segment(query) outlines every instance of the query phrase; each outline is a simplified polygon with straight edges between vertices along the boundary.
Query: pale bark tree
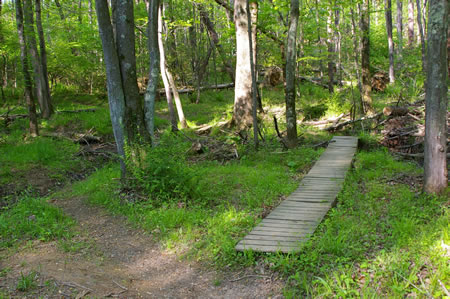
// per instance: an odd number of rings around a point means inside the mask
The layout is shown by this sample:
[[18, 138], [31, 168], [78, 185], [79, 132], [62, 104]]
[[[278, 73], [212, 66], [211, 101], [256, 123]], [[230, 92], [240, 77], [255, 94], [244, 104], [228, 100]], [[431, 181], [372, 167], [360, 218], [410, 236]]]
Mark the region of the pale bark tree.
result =
[[107, 0], [96, 0], [96, 9], [100, 38], [101, 38], [105, 64], [106, 68], [107, 86], [110, 115], [117, 148], [120, 157], [121, 173], [123, 179], [126, 175], [125, 154], [125, 134], [126, 134], [124, 126], [125, 108], [125, 97], [123, 88], [120, 68], [120, 64], [116, 49]]
[[174, 109], [172, 94], [170, 89], [169, 82], [167, 76], [166, 63], [163, 43], [162, 34], [163, 28], [162, 13], [162, 9], [161, 4], [158, 10], [158, 44], [160, 55], [160, 63], [161, 75], [166, 95], [167, 105], [168, 103], [169, 116], [171, 124], [172, 130], [173, 132], [178, 130], [176, 117]]
[[144, 98], [145, 112], [145, 119], [148, 132], [149, 131], [153, 144], [155, 144], [154, 125], [154, 106], [158, 91], [158, 85], [160, 70], [159, 65], [160, 55], [158, 45], [158, 14], [159, 0], [150, 0], [148, 10], [148, 44], [150, 61], [149, 65], [150, 67], [149, 80]]
[[354, 53], [353, 57], [354, 61], [354, 66], [356, 74], [357, 81], [358, 87], [360, 94], [360, 106], [363, 107], [362, 100], [362, 88], [361, 75], [359, 69], [359, 63], [360, 43], [360, 39], [358, 34], [357, 33], [354, 12], [353, 8], [350, 8], [351, 16], [351, 31], [353, 38], [353, 49]]
[[249, 42], [247, 13], [246, 4], [246, 0], [235, 0], [234, 7], [234, 15], [236, 35], [236, 72], [235, 95], [233, 115], [233, 119], [239, 131], [240, 130], [244, 130], [252, 125], [252, 98], [251, 94], [252, 88], [252, 80], [251, 71]]
[[165, 53], [164, 41], [162, 35], [163, 32], [166, 32], [164, 22], [162, 17], [164, 16], [164, 7], [160, 6], [158, 18], [158, 43], [160, 54], [160, 59], [161, 77], [162, 77], [165, 89], [166, 97], [168, 104], [170, 119], [171, 119], [172, 129], [174, 131], [178, 130], [177, 124], [177, 120], [175, 114], [173, 106], [175, 100], [175, 104], [178, 114], [178, 118], [180, 122], [181, 128], [188, 128], [187, 123], [182, 106], [181, 100], [172, 74], [170, 71], [166, 60]]
[[426, 107], [424, 172], [424, 191], [431, 193], [439, 193], [444, 192], [448, 184], [447, 159], [447, 122], [448, 100], [447, 93], [448, 89], [447, 82], [447, 41], [448, 25], [448, 0], [431, 0], [429, 3], [427, 49], [427, 62]]
[[287, 44], [286, 67], [286, 86], [285, 91], [286, 111], [287, 133], [287, 146], [291, 148], [296, 147], [298, 142], [297, 137], [297, 132], [296, 113], [295, 106], [296, 92], [295, 81], [296, 74], [295, 70], [296, 64], [296, 43], [299, 13], [299, 0], [291, 0], [290, 15], [288, 33]]
[[396, 26], [397, 30], [398, 48], [397, 46], [398, 59], [400, 60], [402, 59], [403, 41], [403, 2], [402, 0], [398, 0], [396, 1], [397, 5], [397, 22]]
[[35, 35], [34, 25], [33, 10], [32, 0], [24, 0], [23, 4], [24, 20], [24, 27], [27, 43], [27, 48], [32, 62], [36, 96], [38, 100], [41, 112], [42, 117], [46, 119], [50, 118], [53, 112], [53, 110], [49, 96], [49, 92], [47, 92], [43, 69], [40, 57], [37, 49], [37, 45]]
[[414, 0], [408, 0], [408, 46], [412, 46], [414, 42], [415, 37], [414, 20]]
[[386, 26], [388, 43], [389, 67], [389, 79], [390, 83], [394, 83], [395, 81], [394, 68], [394, 48], [393, 35], [392, 14], [392, 7], [391, 0], [385, 0], [385, 10]]
[[21, 0], [15, 0], [16, 20], [19, 40], [20, 50], [20, 55], [22, 66], [22, 71], [24, 78], [25, 86], [24, 91], [27, 108], [28, 112], [29, 122], [29, 131], [31, 136], [35, 137], [39, 135], [35, 104], [32, 89], [32, 82], [29, 70], [27, 52], [26, 36], [24, 31], [23, 18], [23, 13]]
[[369, 37], [370, 29], [370, 0], [364, 0], [364, 1], [361, 7], [361, 32], [362, 36], [361, 41], [362, 46], [361, 49], [361, 58], [362, 80], [362, 101], [363, 103], [362, 112], [366, 114], [373, 114], [374, 112], [372, 107], [371, 88], [370, 60], [370, 41]]
[[129, 145], [140, 143], [141, 139], [148, 140], [149, 136], [145, 126], [144, 114], [142, 104], [140, 100], [139, 89], [137, 83], [136, 65], [135, 40], [133, 1], [127, 1], [111, 0], [112, 4], [116, 7], [112, 12], [115, 26], [115, 42], [117, 54], [119, 60], [120, 66], [121, 82], [125, 98], [125, 109], [124, 124], [127, 135], [127, 141]]
[[421, 44], [422, 64], [422, 70], [425, 74], [426, 70], [426, 49], [425, 42], [424, 31], [422, 21], [420, 5], [420, 0], [416, 0], [417, 8], [417, 16], [418, 28], [420, 39]]

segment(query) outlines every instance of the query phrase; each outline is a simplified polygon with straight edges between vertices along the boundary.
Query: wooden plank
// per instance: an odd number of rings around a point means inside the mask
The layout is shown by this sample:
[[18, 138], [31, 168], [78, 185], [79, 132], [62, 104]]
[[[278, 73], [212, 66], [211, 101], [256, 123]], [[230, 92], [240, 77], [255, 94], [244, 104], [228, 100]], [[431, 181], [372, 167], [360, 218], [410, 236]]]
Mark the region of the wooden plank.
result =
[[242, 240], [236, 245], [236, 250], [244, 250], [251, 249], [256, 251], [273, 252], [287, 252], [296, 251], [301, 248], [301, 243], [309, 238], [334, 202], [342, 187], [346, 174], [350, 167], [358, 142], [358, 138], [347, 136], [335, 136], [329, 146], [318, 160], [314, 166], [301, 182], [297, 190], [293, 193], [277, 207], [264, 219]]

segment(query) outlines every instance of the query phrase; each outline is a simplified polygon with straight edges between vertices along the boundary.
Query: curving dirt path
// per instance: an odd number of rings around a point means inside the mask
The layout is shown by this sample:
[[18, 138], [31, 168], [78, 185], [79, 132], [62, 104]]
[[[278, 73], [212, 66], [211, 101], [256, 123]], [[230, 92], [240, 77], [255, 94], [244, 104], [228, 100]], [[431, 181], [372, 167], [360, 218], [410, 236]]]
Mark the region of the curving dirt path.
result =
[[[273, 273], [262, 267], [255, 267], [238, 272], [221, 273], [203, 268], [194, 262], [181, 260], [174, 254], [162, 250], [148, 233], [128, 226], [124, 217], [110, 215], [101, 208], [86, 204], [84, 198], [77, 197], [61, 200], [55, 200], [54, 204], [60, 207], [78, 222], [81, 234], [76, 240], [88, 245], [75, 252], [63, 252], [56, 242], [44, 243], [36, 242], [32, 245], [21, 249], [16, 253], [9, 253], [0, 262], [0, 269], [9, 269], [6, 274], [0, 277], [0, 288], [11, 296], [19, 298], [41, 296], [45, 298], [117, 297], [122, 298], [281, 298], [283, 283]], [[40, 282], [32, 293], [24, 293], [14, 290], [21, 273], [28, 273], [36, 270], [36, 279]]]

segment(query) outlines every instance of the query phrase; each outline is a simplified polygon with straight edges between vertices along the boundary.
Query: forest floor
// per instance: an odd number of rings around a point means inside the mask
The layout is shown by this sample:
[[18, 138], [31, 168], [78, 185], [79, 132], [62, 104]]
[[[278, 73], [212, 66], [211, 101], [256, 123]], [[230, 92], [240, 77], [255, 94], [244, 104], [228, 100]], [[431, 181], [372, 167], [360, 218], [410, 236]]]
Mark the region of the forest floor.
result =
[[[284, 150], [273, 126], [273, 115], [282, 120], [284, 100], [280, 90], [267, 90], [263, 99], [267, 113], [262, 117], [264, 141], [256, 152], [249, 140], [217, 125], [230, 119], [233, 104], [231, 91], [203, 93], [200, 104], [192, 104], [187, 96], [182, 99], [191, 129], [175, 134], [169, 132], [167, 104], [158, 101], [156, 124], [160, 145], [154, 148], [145, 148], [146, 157], [133, 167], [133, 180], [123, 185], [119, 182], [120, 171], [116, 159], [107, 105], [103, 97], [74, 94], [60, 95], [56, 106], [58, 110], [90, 109], [94, 112], [56, 114], [49, 120], [40, 120], [41, 137], [31, 139], [26, 135], [27, 121], [23, 118], [11, 120], [4, 118], [0, 124], [0, 298], [76, 298], [89, 297], [156, 298], [315, 298], [444, 297], [450, 288], [450, 244], [448, 196], [432, 197], [421, 192], [423, 171], [419, 160], [404, 160], [405, 154], [421, 152], [421, 138], [404, 134], [419, 131], [423, 124], [421, 107], [409, 108], [411, 115], [400, 118], [370, 120], [347, 128], [344, 134], [358, 136], [361, 145], [334, 208], [330, 210], [309, 241], [295, 254], [236, 252], [235, 244], [288, 195], [297, 188], [298, 183], [320, 155], [332, 134], [313, 125], [322, 124], [323, 118], [343, 115], [347, 108], [339, 105], [340, 97], [329, 98], [326, 91], [309, 86], [302, 94], [319, 99], [317, 104], [303, 100], [299, 111], [311, 120], [299, 124], [301, 146], [292, 150]], [[98, 136], [101, 142], [81, 143], [78, 136]], [[409, 150], [402, 155], [391, 155], [390, 151]], [[8, 107], [0, 107], [0, 117], [8, 111]], [[195, 130], [207, 127], [208, 135]], [[382, 98], [376, 111], [383, 108]], [[286, 128], [281, 120], [280, 132]], [[384, 95], [386, 103], [392, 100]]]
[[[0, 269], [9, 269], [0, 279], [0, 286], [12, 297], [59, 297], [80, 298], [85, 297], [161, 298], [276, 298], [280, 296], [284, 282], [272, 271], [255, 266], [244, 270], [224, 272], [206, 268], [194, 261], [182, 260], [175, 254], [163, 249], [147, 232], [129, 226], [124, 216], [113, 216], [102, 208], [89, 205], [82, 196], [69, 198], [56, 198], [50, 201], [78, 222], [77, 230], [78, 234], [71, 242], [83, 246], [74, 250], [61, 250], [57, 241], [49, 242], [34, 241], [18, 251], [5, 254], [0, 264]], [[17, 282], [23, 279], [23, 273], [32, 273], [38, 287], [28, 292], [17, 291]], [[62, 195], [70, 190], [63, 190]]]

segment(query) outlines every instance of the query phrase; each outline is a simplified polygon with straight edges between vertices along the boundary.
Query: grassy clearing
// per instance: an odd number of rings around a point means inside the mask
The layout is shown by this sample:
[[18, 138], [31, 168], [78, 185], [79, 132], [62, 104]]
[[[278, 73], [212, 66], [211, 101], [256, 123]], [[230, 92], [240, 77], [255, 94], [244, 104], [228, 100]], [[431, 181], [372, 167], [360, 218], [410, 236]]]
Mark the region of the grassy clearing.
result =
[[58, 239], [70, 239], [73, 235], [72, 228], [74, 224], [73, 220], [64, 215], [61, 210], [52, 205], [47, 203], [45, 199], [28, 197], [24, 197], [18, 201], [15, 205], [5, 208], [0, 215], [0, 248], [10, 247], [22, 241], [31, 240], [37, 240], [48, 241]]

